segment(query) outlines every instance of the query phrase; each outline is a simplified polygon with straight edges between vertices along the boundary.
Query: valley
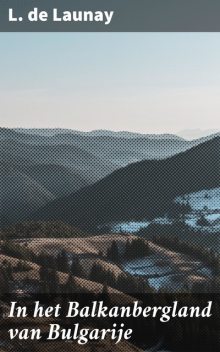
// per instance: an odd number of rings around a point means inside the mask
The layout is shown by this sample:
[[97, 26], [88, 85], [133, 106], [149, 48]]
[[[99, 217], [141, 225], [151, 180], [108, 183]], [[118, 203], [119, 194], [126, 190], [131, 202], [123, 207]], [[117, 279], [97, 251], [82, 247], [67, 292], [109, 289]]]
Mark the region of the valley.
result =
[[[8, 323], [7, 315], [10, 297], [27, 302], [31, 310], [37, 297], [47, 301], [49, 297], [54, 304], [58, 298], [72, 297], [87, 304], [91, 301], [102, 299], [110, 305], [131, 305], [135, 300], [160, 305], [178, 298], [184, 305], [190, 304], [190, 300], [220, 293], [220, 183], [219, 164], [220, 140], [218, 135], [198, 141], [186, 141], [175, 136], [144, 136], [124, 132], [120, 134], [101, 131], [82, 133], [75, 131], [47, 131], [3, 130], [0, 134], [0, 143], [2, 147], [0, 180], [1, 184], [0, 273], [1, 288], [0, 310], [4, 317], [1, 321], [0, 348], [5, 352], [35, 350], [35, 344], [18, 342], [16, 338], [9, 346], [7, 339]], [[80, 347], [75, 341], [46, 342], [45, 338], [49, 332], [49, 324], [55, 324], [56, 320], [48, 318], [45, 322], [29, 320], [9, 322], [28, 330], [40, 326], [43, 333], [36, 352], [62, 349], [65, 342], [65, 351], [78, 350], [92, 352], [97, 349], [108, 352], [113, 350], [134, 352], [171, 350], [176, 341], [159, 323], [146, 320], [139, 322], [128, 321], [135, 331], [131, 343], [123, 341], [115, 347], [109, 339]], [[198, 335], [194, 331], [192, 336], [187, 326], [181, 323], [180, 330], [198, 345]], [[83, 328], [91, 331], [101, 323], [88, 320], [81, 320]], [[204, 338], [211, 333], [216, 342], [217, 330], [216, 324], [210, 329], [201, 325], [201, 329], [205, 329]], [[71, 322], [63, 317], [60, 321], [63, 329], [71, 329]], [[111, 329], [112, 325], [109, 320], [104, 323]], [[181, 344], [187, 345], [187, 340], [180, 340]], [[158, 337], [158, 328], [162, 337]], [[207, 346], [203, 340], [201, 346]]]
[[[134, 163], [144, 160], [161, 160], [185, 151], [195, 146], [207, 142], [219, 134], [196, 140], [188, 141], [173, 135], [147, 135], [125, 132], [99, 131], [85, 132], [57, 129], [35, 129], [9, 129], [1, 128], [0, 132], [1, 164], [0, 178], [1, 184], [0, 195], [5, 207], [0, 208], [1, 216], [1, 226], [23, 221], [38, 209], [54, 200], [61, 199], [84, 189], [103, 179], [115, 171]], [[137, 216], [133, 210], [129, 217]], [[149, 162], [149, 170], [153, 164]]]
[[[188, 142], [172, 135], [150, 136], [102, 131], [87, 133], [72, 131], [42, 131], [8, 130], [2, 129], [0, 139], [3, 146], [1, 177], [2, 182], [1, 195], [3, 203], [1, 221], [3, 226], [0, 232], [2, 264], [6, 260], [6, 266], [2, 269], [10, 272], [5, 284], [14, 292], [25, 292], [30, 282], [33, 291], [45, 289], [40, 272], [40, 262], [47, 263], [62, 291], [71, 275], [78, 277], [73, 287], [82, 285], [87, 290], [91, 290], [91, 286], [101, 290], [102, 283], [106, 281], [111, 288], [124, 294], [141, 290], [148, 292], [206, 291], [215, 286], [218, 278], [220, 243], [219, 162], [220, 140], [218, 135], [198, 141]], [[175, 154], [165, 158], [161, 151], [164, 147], [164, 143], [171, 146], [166, 148], [166, 152]], [[154, 150], [154, 154], [146, 160], [146, 156]], [[137, 157], [140, 161], [132, 163], [133, 157]], [[134, 251], [131, 257], [129, 250]], [[49, 289], [56, 289], [53, 285]]]
[[[34, 286], [36, 291], [41, 290], [39, 283], [39, 270], [38, 257], [50, 261], [61, 256], [64, 262], [60, 269], [58, 265], [57, 270], [61, 270], [59, 277], [60, 283], [64, 283], [76, 262], [78, 267], [80, 278], [76, 280], [83, 289], [83, 287], [92, 292], [102, 289], [102, 278], [99, 284], [92, 282], [100, 279], [94, 278], [92, 273], [96, 266], [100, 268], [103, 272], [103, 276], [110, 275], [110, 286], [113, 285], [113, 289], [120, 289], [117, 285], [117, 280], [121, 277], [128, 275], [131, 277], [143, 280], [146, 284], [146, 290], [154, 291], [165, 290], [168, 292], [178, 292], [184, 290], [206, 290], [215, 276], [212, 266], [198, 256], [187, 255], [159, 245], [154, 241], [148, 241], [141, 239], [142, 243], [147, 243], [149, 254], [140, 258], [138, 253], [134, 254], [134, 259], [127, 258], [125, 253], [127, 244], [135, 240], [140, 240], [138, 236], [122, 234], [107, 234], [89, 237], [65, 238], [39, 238], [10, 240], [10, 246], [3, 243], [1, 247], [0, 262], [6, 266], [10, 264], [10, 267], [15, 268], [20, 265], [21, 269], [14, 271], [10, 285], [13, 292], [24, 292], [28, 293], [28, 280], [30, 280], [32, 292]], [[114, 243], [118, 252], [119, 257], [115, 259], [110, 257], [108, 251]], [[126, 285], [122, 291], [126, 292]], [[29, 259], [24, 259], [29, 255]], [[22, 250], [18, 251], [19, 246]], [[72, 273], [77, 274], [77, 271]], [[24, 268], [22, 271], [22, 264]]]

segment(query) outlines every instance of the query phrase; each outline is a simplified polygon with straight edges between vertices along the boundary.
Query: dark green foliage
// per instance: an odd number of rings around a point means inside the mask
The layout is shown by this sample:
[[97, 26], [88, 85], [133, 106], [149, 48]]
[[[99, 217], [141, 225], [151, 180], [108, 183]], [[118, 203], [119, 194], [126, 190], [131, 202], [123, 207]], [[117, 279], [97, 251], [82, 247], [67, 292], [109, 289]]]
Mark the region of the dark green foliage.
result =
[[39, 288], [39, 292], [43, 294], [48, 294], [52, 293], [50, 291], [49, 282], [45, 280], [44, 280], [40, 282]]
[[22, 272], [27, 271], [27, 272], [31, 270], [32, 269], [31, 265], [26, 262], [27, 261], [21, 260], [20, 260], [14, 268], [14, 271], [17, 272]]
[[46, 253], [41, 253], [36, 256], [35, 255], [34, 262], [35, 262], [39, 265], [44, 267], [45, 268], [52, 268], [53, 270], [57, 270], [57, 262], [55, 257]]
[[179, 219], [181, 220], [184, 216], [192, 211], [191, 207], [189, 203], [183, 204], [178, 203], [174, 202], [172, 202], [168, 209], [168, 214], [169, 218], [174, 219]]
[[90, 280], [101, 283], [105, 283], [112, 286], [113, 288], [112, 284], [116, 281], [115, 276], [113, 272], [109, 270], [106, 271], [101, 264], [99, 264], [96, 262], [94, 262], [93, 267], [92, 265], [91, 271], [89, 276]]
[[79, 229], [71, 226], [60, 221], [54, 220], [56, 221], [31, 221], [19, 223], [12, 225], [1, 230], [0, 234], [2, 238], [11, 239], [15, 239], [23, 238], [27, 239], [32, 238], [40, 238], [44, 237], [49, 238], [63, 238], [82, 237], [86, 235]]
[[13, 280], [13, 270], [12, 265], [8, 262], [5, 261], [1, 266], [0, 269], [0, 295], [5, 293], [9, 293], [9, 285], [11, 280]]
[[117, 243], [116, 241], [113, 241], [111, 245], [107, 250], [107, 258], [112, 261], [116, 263], [124, 259], [128, 260], [129, 259], [133, 259], [148, 256], [149, 254], [149, 247], [147, 241], [141, 238], [135, 238], [131, 240], [127, 239], [124, 251], [125, 252], [120, 255]]
[[208, 221], [204, 215], [201, 215], [199, 219], [197, 221], [197, 225], [200, 226], [205, 226], [203, 227], [207, 226], [210, 226], [210, 222]]
[[102, 294], [106, 294], [104, 295], [108, 294], [108, 287], [106, 283], [103, 285]]
[[141, 238], [137, 238], [132, 240], [131, 241], [127, 240], [125, 248], [124, 257], [126, 259], [133, 259], [148, 256], [149, 254], [149, 247], [147, 241]]
[[1, 281], [0, 290], [0, 295], [2, 295], [6, 293], [9, 293], [9, 283], [10, 279], [7, 273], [4, 269], [1, 269], [0, 272], [0, 283]]
[[94, 263], [90, 273], [90, 280], [98, 282], [103, 284], [105, 288], [109, 286], [123, 292], [128, 293], [141, 293], [152, 292], [152, 290], [149, 286], [146, 281], [141, 279], [137, 277], [137, 278], [125, 273], [122, 273], [117, 276], [111, 271], [109, 270], [105, 270], [100, 264], [96, 263]]
[[60, 293], [60, 289], [59, 278], [57, 271], [53, 270], [54, 269], [49, 269], [48, 274], [49, 278], [50, 278], [48, 282], [49, 289], [50, 293]]
[[13, 274], [12, 276], [14, 270], [10, 262], [6, 260], [5, 259], [2, 263], [1, 269], [5, 276], [6, 277], [10, 280], [14, 279], [13, 278]]
[[111, 304], [111, 300], [109, 292], [108, 286], [105, 282], [103, 285], [102, 291], [100, 295], [97, 296], [98, 300], [103, 301], [103, 304], [107, 306], [109, 306]]
[[69, 274], [66, 284], [64, 285], [62, 289], [63, 293], [69, 294], [74, 293], [76, 293], [78, 289], [78, 286], [75, 279], [72, 274]]
[[58, 273], [53, 269], [49, 268], [45, 266], [41, 266], [39, 271], [40, 281], [41, 282], [40, 287], [40, 292], [45, 293], [59, 293], [60, 291], [60, 287]]
[[104, 254], [102, 250], [99, 250], [98, 255], [101, 259], [102, 258], [104, 257]]
[[177, 220], [171, 224], [163, 224], [151, 223], [147, 228], [143, 228], [139, 230], [138, 235], [143, 236], [146, 238], [152, 239], [155, 235], [155, 234], [160, 235], [165, 235], [169, 234], [169, 236], [176, 236], [176, 234], [181, 235], [187, 234], [192, 235], [193, 235], [193, 230], [186, 224], [178, 219]]
[[123, 292], [132, 294], [149, 293], [153, 292], [153, 289], [148, 285], [147, 281], [141, 278], [132, 276], [128, 274], [122, 273], [118, 276], [116, 285], [118, 290]]
[[42, 265], [41, 267], [40, 265], [39, 273], [40, 279], [41, 281], [45, 281], [49, 280], [49, 275], [48, 268], [46, 266]]
[[64, 272], [69, 272], [69, 269], [68, 256], [65, 250], [62, 250], [58, 253], [57, 258], [57, 267], [59, 271]]
[[116, 241], [114, 240], [111, 245], [109, 249], [108, 247], [107, 254], [107, 258], [112, 261], [115, 262], [117, 262], [119, 259], [119, 251], [118, 246]]
[[25, 260], [33, 260], [34, 256], [34, 254], [27, 248], [17, 243], [14, 243], [8, 240], [4, 241], [3, 240], [2, 246], [1, 248], [3, 253], [7, 255]]
[[153, 237], [153, 241], [157, 244], [166, 248], [168, 248], [175, 251], [180, 252], [199, 259], [203, 262], [207, 264], [212, 270], [214, 275], [219, 275], [220, 269], [220, 260], [219, 255], [212, 250], [200, 247], [193, 244], [189, 242], [182, 241], [176, 236], [170, 236], [158, 235]]
[[72, 262], [71, 266], [70, 271], [73, 276], [82, 277], [84, 276], [83, 271], [83, 269], [80, 263], [79, 258], [76, 257]]

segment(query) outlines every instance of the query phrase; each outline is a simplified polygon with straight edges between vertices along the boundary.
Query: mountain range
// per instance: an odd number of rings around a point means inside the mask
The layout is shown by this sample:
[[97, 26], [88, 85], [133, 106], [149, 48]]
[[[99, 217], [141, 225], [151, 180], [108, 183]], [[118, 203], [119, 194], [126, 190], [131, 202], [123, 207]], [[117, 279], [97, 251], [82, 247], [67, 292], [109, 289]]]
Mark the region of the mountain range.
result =
[[34, 214], [34, 219], [41, 220], [49, 220], [58, 219], [85, 229], [92, 228], [97, 225], [112, 222], [156, 217], [166, 213], [173, 201], [176, 197], [185, 194], [198, 191], [202, 189], [211, 189], [220, 186], [220, 137], [216, 137], [177, 155], [161, 160], [146, 160], [134, 163], [115, 171], [101, 180], [74, 193], [65, 197], [52, 201]]
[[0, 174], [1, 224], [16, 222], [26, 217], [52, 201], [60, 199], [81, 191], [110, 175], [115, 171], [142, 160], [161, 160], [177, 154], [214, 138], [213, 136], [191, 141], [187, 141], [175, 135], [145, 135], [127, 132], [99, 131], [86, 132], [57, 129], [12, 129], [0, 128], [0, 157], [1, 167]]

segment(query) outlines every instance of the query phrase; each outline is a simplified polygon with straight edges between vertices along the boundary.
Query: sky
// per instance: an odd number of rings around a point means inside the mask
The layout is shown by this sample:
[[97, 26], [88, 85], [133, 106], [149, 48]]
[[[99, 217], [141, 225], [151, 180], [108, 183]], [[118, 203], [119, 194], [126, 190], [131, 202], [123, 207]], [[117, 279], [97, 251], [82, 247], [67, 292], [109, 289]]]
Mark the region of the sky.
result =
[[87, 131], [98, 129], [125, 130], [146, 133], [176, 133], [191, 136], [220, 130], [220, 33], [0, 33], [0, 118], [2, 127], [51, 128], [68, 128]]

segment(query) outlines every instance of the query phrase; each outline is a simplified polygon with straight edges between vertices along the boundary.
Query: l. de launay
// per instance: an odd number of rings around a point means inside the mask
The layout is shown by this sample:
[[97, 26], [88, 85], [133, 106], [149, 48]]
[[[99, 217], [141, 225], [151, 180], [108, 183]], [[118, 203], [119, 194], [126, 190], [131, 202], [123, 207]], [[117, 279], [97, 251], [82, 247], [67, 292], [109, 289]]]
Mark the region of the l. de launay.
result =
[[56, 22], [102, 22], [106, 25], [110, 24], [114, 14], [114, 11], [61, 11], [58, 9], [54, 8], [53, 11], [53, 21]]

